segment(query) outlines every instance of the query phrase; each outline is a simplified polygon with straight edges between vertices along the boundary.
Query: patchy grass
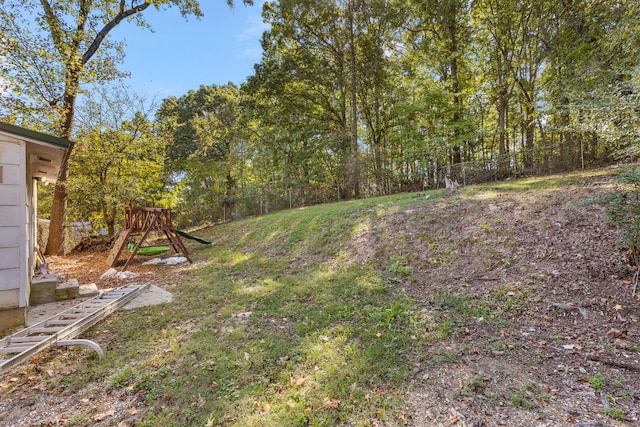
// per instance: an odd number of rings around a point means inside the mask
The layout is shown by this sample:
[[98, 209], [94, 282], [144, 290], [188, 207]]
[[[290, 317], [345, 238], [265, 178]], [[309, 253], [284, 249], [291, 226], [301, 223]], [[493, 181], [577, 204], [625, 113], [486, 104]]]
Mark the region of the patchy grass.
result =
[[[637, 310], [631, 301], [615, 307], [629, 285], [609, 267], [611, 232], [597, 221], [598, 207], [578, 204], [582, 195], [603, 187], [592, 182], [606, 181], [611, 172], [592, 171], [558, 176], [508, 181], [465, 188], [456, 197], [446, 197], [443, 191], [392, 196], [290, 210], [221, 225], [200, 232], [213, 246], [189, 245], [194, 265], [166, 269], [163, 286], [174, 294], [174, 303], [116, 313], [86, 334], [101, 344], [107, 353], [100, 361], [85, 350], [51, 350], [19, 368], [15, 382], [0, 382], [0, 413], [25, 417], [53, 396], [72, 396], [80, 404], [57, 412], [72, 424], [113, 425], [131, 421], [140, 426], [367, 426], [498, 425], [536, 425], [542, 420], [552, 426], [593, 419], [635, 422], [638, 399], [637, 377], [619, 374], [584, 357], [587, 352], [615, 352], [615, 341], [606, 334], [620, 319], [633, 337]], [[590, 396], [597, 390], [609, 393], [617, 411], [600, 409]], [[553, 303], [586, 304], [590, 317], [550, 308]], [[32, 378], [44, 378], [42, 393], [33, 393]], [[637, 358], [637, 343], [629, 343], [627, 353]], [[42, 418], [45, 423], [62, 419]]]
[[[403, 209], [433, 203], [443, 192], [432, 192], [429, 198], [415, 199], [407, 195], [357, 201], [275, 213], [210, 229], [207, 237], [215, 242], [211, 247], [197, 247], [191, 254], [199, 261], [182, 272], [180, 282], [171, 287], [176, 297], [173, 303], [116, 314], [91, 333], [94, 339], [111, 342], [104, 360], [78, 364], [76, 376], [86, 379], [106, 378], [108, 389], [144, 397], [145, 408], [139, 415], [141, 425], [156, 426], [211, 425], [250, 426], [334, 425], [346, 422], [350, 425], [401, 424], [407, 408], [403, 400], [412, 366], [410, 357], [424, 328], [416, 315], [416, 301], [388, 286], [394, 276], [411, 274], [403, 267], [404, 257], [399, 255], [384, 273], [372, 263], [358, 264], [346, 261], [358, 252], [349, 244], [359, 233], [368, 232], [372, 221]], [[83, 384], [79, 382], [70, 386], [78, 392]]]

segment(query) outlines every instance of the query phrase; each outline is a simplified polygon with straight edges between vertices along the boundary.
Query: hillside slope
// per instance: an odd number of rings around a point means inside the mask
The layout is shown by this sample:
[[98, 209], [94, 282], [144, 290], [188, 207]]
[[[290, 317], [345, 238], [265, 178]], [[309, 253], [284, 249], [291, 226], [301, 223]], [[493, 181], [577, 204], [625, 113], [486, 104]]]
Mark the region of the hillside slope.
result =
[[437, 336], [427, 342], [417, 364], [410, 395], [415, 426], [445, 425], [465, 421], [467, 425], [558, 426], [596, 420], [612, 425], [637, 425], [640, 419], [640, 303], [631, 298], [630, 267], [618, 244], [617, 231], [605, 224], [603, 208], [593, 201], [613, 188], [597, 177], [569, 176], [562, 185], [545, 187], [550, 182], [543, 179], [520, 183], [481, 187], [421, 210], [410, 210], [396, 215], [380, 227], [379, 249], [392, 260], [396, 253], [410, 272], [398, 282], [422, 305], [424, 314], [431, 318], [434, 328], [426, 333]]
[[[47, 351], [0, 380], [0, 420], [7, 426], [54, 425], [151, 426], [333, 426], [635, 426], [640, 422], [640, 298], [631, 299], [631, 272], [617, 239], [617, 231], [607, 224], [597, 197], [615, 189], [610, 169], [469, 187], [452, 196], [441, 191], [400, 195], [296, 209], [217, 226], [198, 233], [215, 243], [210, 247], [188, 242], [194, 264], [180, 267], [132, 265], [140, 280], [159, 284], [174, 293], [174, 304], [117, 313], [87, 335], [101, 344], [108, 355], [99, 362], [85, 349]], [[79, 253], [64, 261], [70, 274], [105, 286], [96, 263], [105, 253]]]

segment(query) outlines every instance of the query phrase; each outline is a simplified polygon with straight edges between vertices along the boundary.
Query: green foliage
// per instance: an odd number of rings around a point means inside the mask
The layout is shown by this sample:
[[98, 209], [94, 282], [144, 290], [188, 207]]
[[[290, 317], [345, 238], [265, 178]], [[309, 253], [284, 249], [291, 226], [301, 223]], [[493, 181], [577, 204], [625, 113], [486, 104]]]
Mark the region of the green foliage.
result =
[[124, 90], [115, 87], [108, 91], [98, 91], [89, 97], [80, 109], [81, 124], [78, 132], [79, 136], [71, 163], [70, 192], [71, 201], [70, 205], [71, 217], [91, 221], [94, 227], [106, 227], [112, 236], [122, 217], [122, 204], [132, 202], [142, 205], [155, 200], [159, 206], [165, 197], [163, 180], [164, 168], [164, 142], [156, 137], [152, 131], [151, 124], [143, 112], [143, 101], [134, 98]]
[[[441, 187], [446, 174], [462, 184], [600, 164], [616, 157], [637, 158], [640, 117], [637, 107], [640, 94], [638, 26], [640, 18], [632, 1], [577, 2], [570, 7], [548, 0], [512, 4], [506, 0], [448, 1], [419, 0], [414, 2], [292, 0], [265, 3], [262, 16], [269, 28], [262, 38], [263, 56], [245, 85], [201, 86], [179, 97], [165, 99], [156, 116], [156, 136], [167, 143], [166, 193], [172, 194], [171, 204], [184, 214], [183, 223], [203, 223], [263, 212], [260, 200], [294, 194], [293, 205], [301, 206], [341, 199]], [[122, 24], [119, 1], [91, 3], [92, 9], [77, 8], [71, 0], [60, 1], [50, 10], [47, 2], [6, 0], [1, 5], [0, 83], [11, 87], [0, 100], [0, 118], [39, 130], [73, 135], [60, 125], [75, 116], [70, 101], [124, 74], [117, 68], [126, 50], [123, 44], [109, 37], [98, 39], [98, 30]], [[144, 18], [145, 8], [176, 6], [185, 15], [202, 16], [196, 0], [146, 1], [128, 12], [135, 25], [150, 27]], [[92, 182], [82, 182], [72, 199], [86, 200], [89, 208], [76, 207], [78, 211], [95, 211]], [[160, 193], [160, 189], [137, 188], [138, 193]], [[84, 127], [82, 138], [98, 130]], [[116, 145], [122, 135], [109, 135]]]
[[629, 249], [631, 254], [634, 258], [640, 248], [640, 168], [630, 167], [625, 170], [619, 177], [618, 181], [626, 187], [614, 193], [605, 200], [607, 208], [607, 216], [614, 224], [620, 227], [621, 233], [621, 240], [625, 247]]
[[388, 270], [393, 273], [407, 276], [411, 274], [412, 268], [406, 263], [408, 262], [407, 255], [403, 255], [399, 256], [392, 256], [390, 260], [392, 263]]
[[[185, 219], [198, 223], [209, 223], [234, 217], [237, 210], [243, 210], [243, 197], [241, 185], [256, 189], [254, 184], [253, 166], [248, 155], [254, 152], [251, 124], [241, 105], [242, 96], [238, 87], [231, 83], [224, 86], [202, 86], [196, 91], [191, 91], [182, 97], [165, 99], [156, 115], [160, 134], [168, 141], [167, 152], [168, 167], [167, 174], [171, 186], [180, 192], [177, 207], [182, 222], [186, 223]], [[242, 216], [254, 215], [258, 206], [257, 200], [250, 199], [251, 206]]]
[[605, 197], [601, 200], [606, 204], [606, 211], [608, 219], [620, 229], [620, 239], [624, 248], [628, 250], [628, 256], [630, 263], [636, 267], [633, 292], [636, 292], [638, 280], [638, 273], [640, 270], [640, 168], [634, 167], [628, 167], [618, 178], [619, 182], [623, 184], [623, 188]]
[[587, 379], [592, 388], [596, 391], [599, 391], [603, 389], [606, 383], [605, 376], [601, 373], [599, 372], [587, 378]]
[[626, 421], [626, 417], [623, 411], [617, 408], [603, 408], [602, 407], [601, 412], [612, 418], [616, 420], [622, 421]]
[[532, 383], [526, 383], [522, 389], [512, 393], [509, 396], [509, 401], [514, 407], [527, 409], [528, 410], [535, 410], [541, 407], [541, 402], [548, 401], [549, 396], [545, 394], [542, 388], [536, 384]]

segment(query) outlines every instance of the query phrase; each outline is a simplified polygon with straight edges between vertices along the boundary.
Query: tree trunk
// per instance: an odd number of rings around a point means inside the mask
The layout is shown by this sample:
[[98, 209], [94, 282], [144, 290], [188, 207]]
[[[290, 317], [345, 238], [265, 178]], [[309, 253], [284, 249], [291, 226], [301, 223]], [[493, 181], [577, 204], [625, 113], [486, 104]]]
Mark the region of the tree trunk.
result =
[[[66, 214], [68, 195], [69, 159], [71, 155], [72, 145], [65, 153], [56, 182], [52, 204], [51, 213], [51, 218], [49, 228], [49, 235], [45, 251], [45, 255], [64, 255], [64, 250], [65, 238], [64, 231], [66, 220]], [[64, 119], [61, 129], [60, 136], [66, 139], [70, 139], [74, 120], [76, 101], [76, 96], [79, 79], [79, 71], [71, 70], [67, 78], [67, 87], [65, 91], [64, 102]]]
[[[459, 92], [459, 82], [458, 63], [457, 59], [458, 55], [458, 48], [455, 15], [455, 13], [448, 23], [448, 27], [450, 39], [449, 52], [451, 56], [450, 71], [450, 77], [452, 81], [451, 86], [451, 91], [453, 95], [454, 111], [453, 117], [454, 133], [454, 138], [457, 144], [459, 136], [459, 132], [457, 127], [457, 123], [461, 117], [461, 111], [462, 107]], [[453, 146], [453, 164], [461, 164], [462, 158], [461, 152], [464, 147], [459, 145]]]
[[509, 161], [507, 157], [508, 148], [507, 143], [508, 145], [507, 121], [508, 107], [507, 90], [503, 88], [499, 92], [498, 111], [498, 121], [499, 143], [499, 155], [498, 164], [499, 174], [502, 176], [506, 171], [508, 167]]
[[107, 227], [107, 233], [109, 237], [114, 237], [115, 233], [115, 223], [117, 215], [117, 210], [116, 206], [109, 207], [105, 206], [103, 210], [103, 216], [105, 220], [105, 224]]
[[351, 142], [352, 146], [351, 179], [350, 179], [352, 187], [353, 195], [356, 199], [360, 197], [360, 168], [358, 152], [358, 129], [357, 106], [357, 86], [356, 63], [356, 50], [355, 41], [354, 18], [356, 11], [352, 0], [349, 13], [350, 19], [350, 72], [351, 118]]
[[562, 142], [561, 147], [561, 152], [563, 155], [561, 156], [562, 168], [564, 170], [569, 170], [573, 168], [575, 163], [575, 140], [573, 132], [570, 129], [570, 117], [568, 109], [569, 107], [569, 100], [565, 98], [562, 102], [563, 107], [561, 115]]
[[535, 125], [534, 117], [535, 113], [535, 107], [529, 102], [526, 107], [526, 111], [524, 119], [525, 123], [525, 142], [524, 165], [525, 169], [529, 170], [533, 169], [534, 163], [534, 155]]

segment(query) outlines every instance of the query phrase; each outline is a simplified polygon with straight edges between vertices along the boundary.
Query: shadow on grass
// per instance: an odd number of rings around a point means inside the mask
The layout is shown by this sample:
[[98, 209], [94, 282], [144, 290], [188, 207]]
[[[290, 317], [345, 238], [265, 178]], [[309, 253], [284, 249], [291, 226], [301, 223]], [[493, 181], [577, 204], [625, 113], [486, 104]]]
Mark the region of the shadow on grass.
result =
[[367, 425], [378, 422], [394, 425], [400, 422], [405, 406], [402, 399], [411, 369], [410, 355], [418, 343], [420, 325], [415, 320], [413, 303], [406, 295], [389, 291], [382, 270], [372, 265], [342, 262], [354, 237], [376, 225], [379, 218], [405, 208], [419, 206], [437, 199], [416, 198], [406, 194], [284, 212], [229, 224], [208, 231], [214, 246], [194, 249], [195, 264], [184, 268], [171, 305], [152, 307], [113, 317], [108, 327], [117, 333], [111, 346], [119, 350], [84, 373], [91, 376], [106, 376], [110, 388], [143, 394], [148, 404], [141, 425], [248, 425], [277, 426], [350, 424]]

